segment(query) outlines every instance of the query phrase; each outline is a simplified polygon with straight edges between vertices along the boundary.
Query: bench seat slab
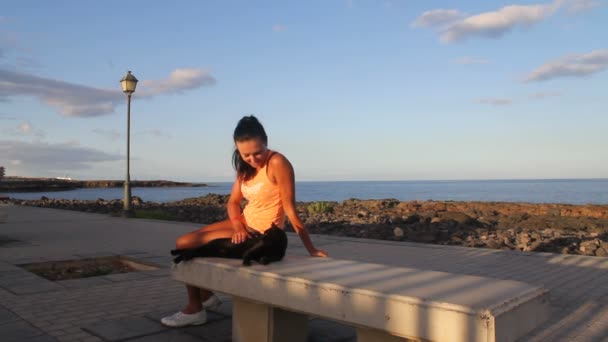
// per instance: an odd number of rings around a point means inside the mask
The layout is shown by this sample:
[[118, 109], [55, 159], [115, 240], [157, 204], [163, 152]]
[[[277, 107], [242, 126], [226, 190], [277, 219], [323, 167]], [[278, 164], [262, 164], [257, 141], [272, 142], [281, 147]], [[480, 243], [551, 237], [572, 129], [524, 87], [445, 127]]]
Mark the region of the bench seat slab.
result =
[[391, 266], [328, 258], [288, 256], [285, 260], [265, 266], [242, 267], [239, 260], [215, 258], [199, 258], [178, 264], [172, 271], [173, 278], [184, 283], [221, 292], [247, 300], [292, 312], [343, 322], [353, 326], [382, 331], [389, 335], [422, 340], [460, 342], [512, 342], [523, 336], [546, 320], [549, 314], [548, 290], [516, 281]]

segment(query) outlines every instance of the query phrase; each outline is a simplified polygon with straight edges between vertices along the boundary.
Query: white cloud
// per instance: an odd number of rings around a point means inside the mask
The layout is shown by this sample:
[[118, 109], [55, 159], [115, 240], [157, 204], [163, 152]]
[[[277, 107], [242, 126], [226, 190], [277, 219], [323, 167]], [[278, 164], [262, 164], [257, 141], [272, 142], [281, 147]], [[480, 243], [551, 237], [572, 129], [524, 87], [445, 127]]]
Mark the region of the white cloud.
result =
[[36, 58], [32, 57], [32, 48], [24, 47], [18, 34], [14, 32], [4, 31], [0, 31], [0, 60], [4, 60], [4, 63], [0, 67], [1, 68], [16, 70], [20, 70], [40, 67], [43, 65]]
[[460, 58], [454, 59], [453, 58], [452, 63], [459, 64], [469, 65], [472, 64], [488, 64], [490, 61], [487, 59], [477, 58], [465, 56]]
[[43, 66], [44, 65], [32, 57], [24, 56], [17, 56], [15, 59], [15, 65], [18, 69], [22, 69], [39, 68]]
[[124, 101], [119, 90], [107, 90], [86, 86], [79, 85], [58, 80], [44, 78], [14, 71], [4, 70], [0, 70], [0, 98], [7, 98], [13, 96], [30, 96], [37, 97], [43, 102], [59, 109], [60, 113], [66, 116], [95, 116], [113, 112], [113, 107], [121, 101]]
[[18, 127], [19, 131], [24, 134], [27, 134], [32, 131], [32, 128], [30, 123], [28, 122], [22, 122]]
[[[13, 116], [8, 116], [10, 115], [0, 113], [0, 120], [16, 120], [17, 118]], [[1, 99], [0, 101], [1, 103]]]
[[412, 27], [435, 27], [447, 25], [453, 23], [461, 18], [465, 15], [459, 11], [455, 9], [436, 9], [434, 10], [427, 11], [422, 14], [413, 22], [411, 24]]
[[19, 166], [19, 172], [13, 173], [44, 173], [52, 171], [64, 172], [67, 170], [73, 170], [92, 169], [92, 163], [122, 160], [125, 157], [118, 155], [114, 155], [92, 148], [76, 146], [72, 144], [52, 144], [39, 142], [31, 143], [26, 142], [5, 140], [0, 142], [0, 154], [5, 160], [9, 160], [13, 166]]
[[11, 47], [15, 48], [19, 46], [19, 39], [17, 33], [9, 31], [4, 31], [0, 33], [0, 44]]
[[202, 86], [210, 85], [214, 85], [217, 81], [212, 77], [207, 70], [192, 68], [175, 69], [169, 76], [168, 78], [160, 80], [145, 80], [141, 81], [142, 88], [140, 92], [145, 96], [149, 96], [161, 94], [180, 93], [184, 91], [198, 88]]
[[172, 136], [166, 133], [159, 129], [146, 129], [144, 130], [138, 131], [133, 134], [138, 135], [148, 135], [153, 137], [162, 138], [172, 138]]
[[433, 27], [438, 29], [441, 41], [447, 43], [457, 42], [473, 36], [478, 36], [496, 38], [500, 37], [515, 27], [527, 27], [541, 21], [556, 12], [562, 4], [564, 0], [556, 0], [550, 4], [524, 5], [511, 5], [503, 7], [495, 11], [486, 12], [462, 18], [458, 18], [456, 15], [461, 13], [457, 10], [448, 10], [442, 9], [429, 11], [424, 13], [414, 21], [414, 26]]
[[[145, 129], [132, 132], [132, 136], [151, 136], [157, 138], [171, 138], [173, 137], [169, 134], [165, 132], [164, 133], [161, 129], [151, 128], [149, 129]], [[114, 129], [93, 129], [92, 132], [105, 138], [111, 141], [119, 140], [124, 135], [121, 131]]]
[[572, 13], [576, 13], [586, 11], [600, 6], [601, 2], [597, 0], [571, 0], [567, 2], [568, 10], [568, 12]]
[[14, 128], [3, 129], [2, 132], [4, 135], [11, 136], [19, 136], [24, 137], [31, 136], [41, 138], [47, 135], [43, 130], [38, 129], [34, 129], [30, 122], [24, 121], [19, 124]]
[[[116, 105], [124, 103], [124, 95], [119, 89], [102, 89], [53, 79], [45, 78], [10, 70], [0, 69], [0, 101], [5, 100], [13, 96], [31, 96], [36, 97], [46, 104], [57, 108], [62, 115], [72, 117], [92, 117], [112, 113]], [[138, 97], [149, 97], [162, 94], [179, 93], [185, 90], [195, 89], [204, 85], [210, 85], [215, 83], [215, 79], [202, 69], [177, 69], [171, 73], [167, 79], [161, 80], [142, 80], [142, 89], [138, 93]]]
[[114, 129], [110, 130], [106, 129], [93, 129], [92, 132], [110, 140], [115, 140], [121, 137], [121, 133], [118, 130]]
[[542, 99], [550, 97], [557, 97], [563, 95], [559, 92], [538, 92], [531, 94], [529, 97], [533, 99]]
[[280, 24], [275, 24], [274, 26], [273, 24], [272, 30], [275, 32], [283, 32], [287, 30], [287, 26]]
[[527, 82], [548, 80], [561, 77], [579, 77], [586, 76], [603, 71], [608, 67], [608, 49], [594, 51], [584, 54], [577, 54], [565, 56], [556, 60], [547, 62], [534, 70], [527, 75], [524, 81]]
[[500, 106], [511, 105], [513, 101], [511, 99], [501, 98], [483, 98], [476, 101], [483, 104], [487, 104], [496, 106]]

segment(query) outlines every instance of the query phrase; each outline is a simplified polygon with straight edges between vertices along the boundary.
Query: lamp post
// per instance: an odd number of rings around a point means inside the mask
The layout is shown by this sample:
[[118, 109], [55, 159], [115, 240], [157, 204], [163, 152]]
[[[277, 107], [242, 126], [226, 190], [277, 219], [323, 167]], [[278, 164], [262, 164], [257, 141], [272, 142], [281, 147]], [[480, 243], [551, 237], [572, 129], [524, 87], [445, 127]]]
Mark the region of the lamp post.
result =
[[136, 85], [138, 81], [131, 73], [129, 70], [126, 75], [120, 80], [121, 86], [124, 93], [127, 94], [127, 153], [126, 158], [127, 164], [126, 173], [126, 177], [124, 185], [124, 194], [123, 213], [125, 217], [131, 217], [133, 214], [131, 208], [131, 199], [130, 176], [130, 112], [131, 94], [135, 91]]

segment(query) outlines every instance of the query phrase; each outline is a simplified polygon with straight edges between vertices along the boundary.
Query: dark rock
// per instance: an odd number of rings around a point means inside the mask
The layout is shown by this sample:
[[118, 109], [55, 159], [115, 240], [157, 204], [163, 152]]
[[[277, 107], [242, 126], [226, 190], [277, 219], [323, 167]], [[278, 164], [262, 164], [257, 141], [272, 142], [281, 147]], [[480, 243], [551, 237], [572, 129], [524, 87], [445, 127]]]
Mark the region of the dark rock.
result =
[[414, 215], [410, 215], [404, 218], [404, 224], [409, 224], [416, 223], [420, 222], [420, 216], [417, 214], [412, 214]]
[[456, 222], [462, 225], [473, 225], [477, 223], [478, 222], [469, 216], [461, 212], [448, 211], [446, 212], [442, 212], [438, 214], [439, 217], [444, 220], [451, 220]]
[[600, 257], [604, 257], [608, 256], [608, 251], [606, 249], [602, 248], [598, 248], [595, 252], [595, 255]]
[[[307, 210], [310, 203], [300, 201], [296, 205], [296, 210], [311, 233], [392, 240], [407, 240], [419, 242], [490, 248], [603, 256], [608, 249], [608, 205], [574, 205], [484, 202], [418, 201], [400, 202], [393, 199], [373, 200], [350, 199], [342, 202], [331, 202], [332, 212], [312, 213]], [[210, 195], [167, 203], [146, 202], [137, 196], [133, 196], [133, 205], [140, 209], [164, 212], [176, 220], [207, 224], [227, 219], [226, 206], [229, 195]], [[107, 200], [83, 201], [42, 198], [33, 201], [7, 200], [15, 204], [104, 213], [121, 213], [123, 200]]]
[[414, 241], [415, 242], [428, 243], [435, 242], [437, 238], [437, 232], [431, 231], [409, 231], [408, 234], [408, 240]]
[[394, 236], [397, 238], [402, 238], [404, 235], [404, 230], [402, 228], [396, 227], [395, 227], [393, 231]]
[[486, 245], [488, 248], [495, 249], [499, 249], [502, 245], [501, 243], [494, 239], [491, 239], [486, 241]]
[[595, 240], [589, 240], [591, 241], [586, 241], [581, 243], [579, 247], [579, 249], [583, 254], [588, 255], [595, 255], [596, 250], [599, 248], [599, 241]]

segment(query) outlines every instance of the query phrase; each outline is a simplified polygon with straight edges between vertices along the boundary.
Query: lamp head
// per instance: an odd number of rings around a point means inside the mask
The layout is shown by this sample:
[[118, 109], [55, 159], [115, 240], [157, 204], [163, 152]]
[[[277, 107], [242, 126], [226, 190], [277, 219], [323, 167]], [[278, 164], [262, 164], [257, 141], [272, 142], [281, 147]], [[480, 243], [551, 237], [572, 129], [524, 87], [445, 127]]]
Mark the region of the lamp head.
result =
[[136, 77], [131, 74], [131, 71], [128, 71], [127, 73], [120, 81], [123, 92], [130, 94], [134, 92], [138, 81]]

